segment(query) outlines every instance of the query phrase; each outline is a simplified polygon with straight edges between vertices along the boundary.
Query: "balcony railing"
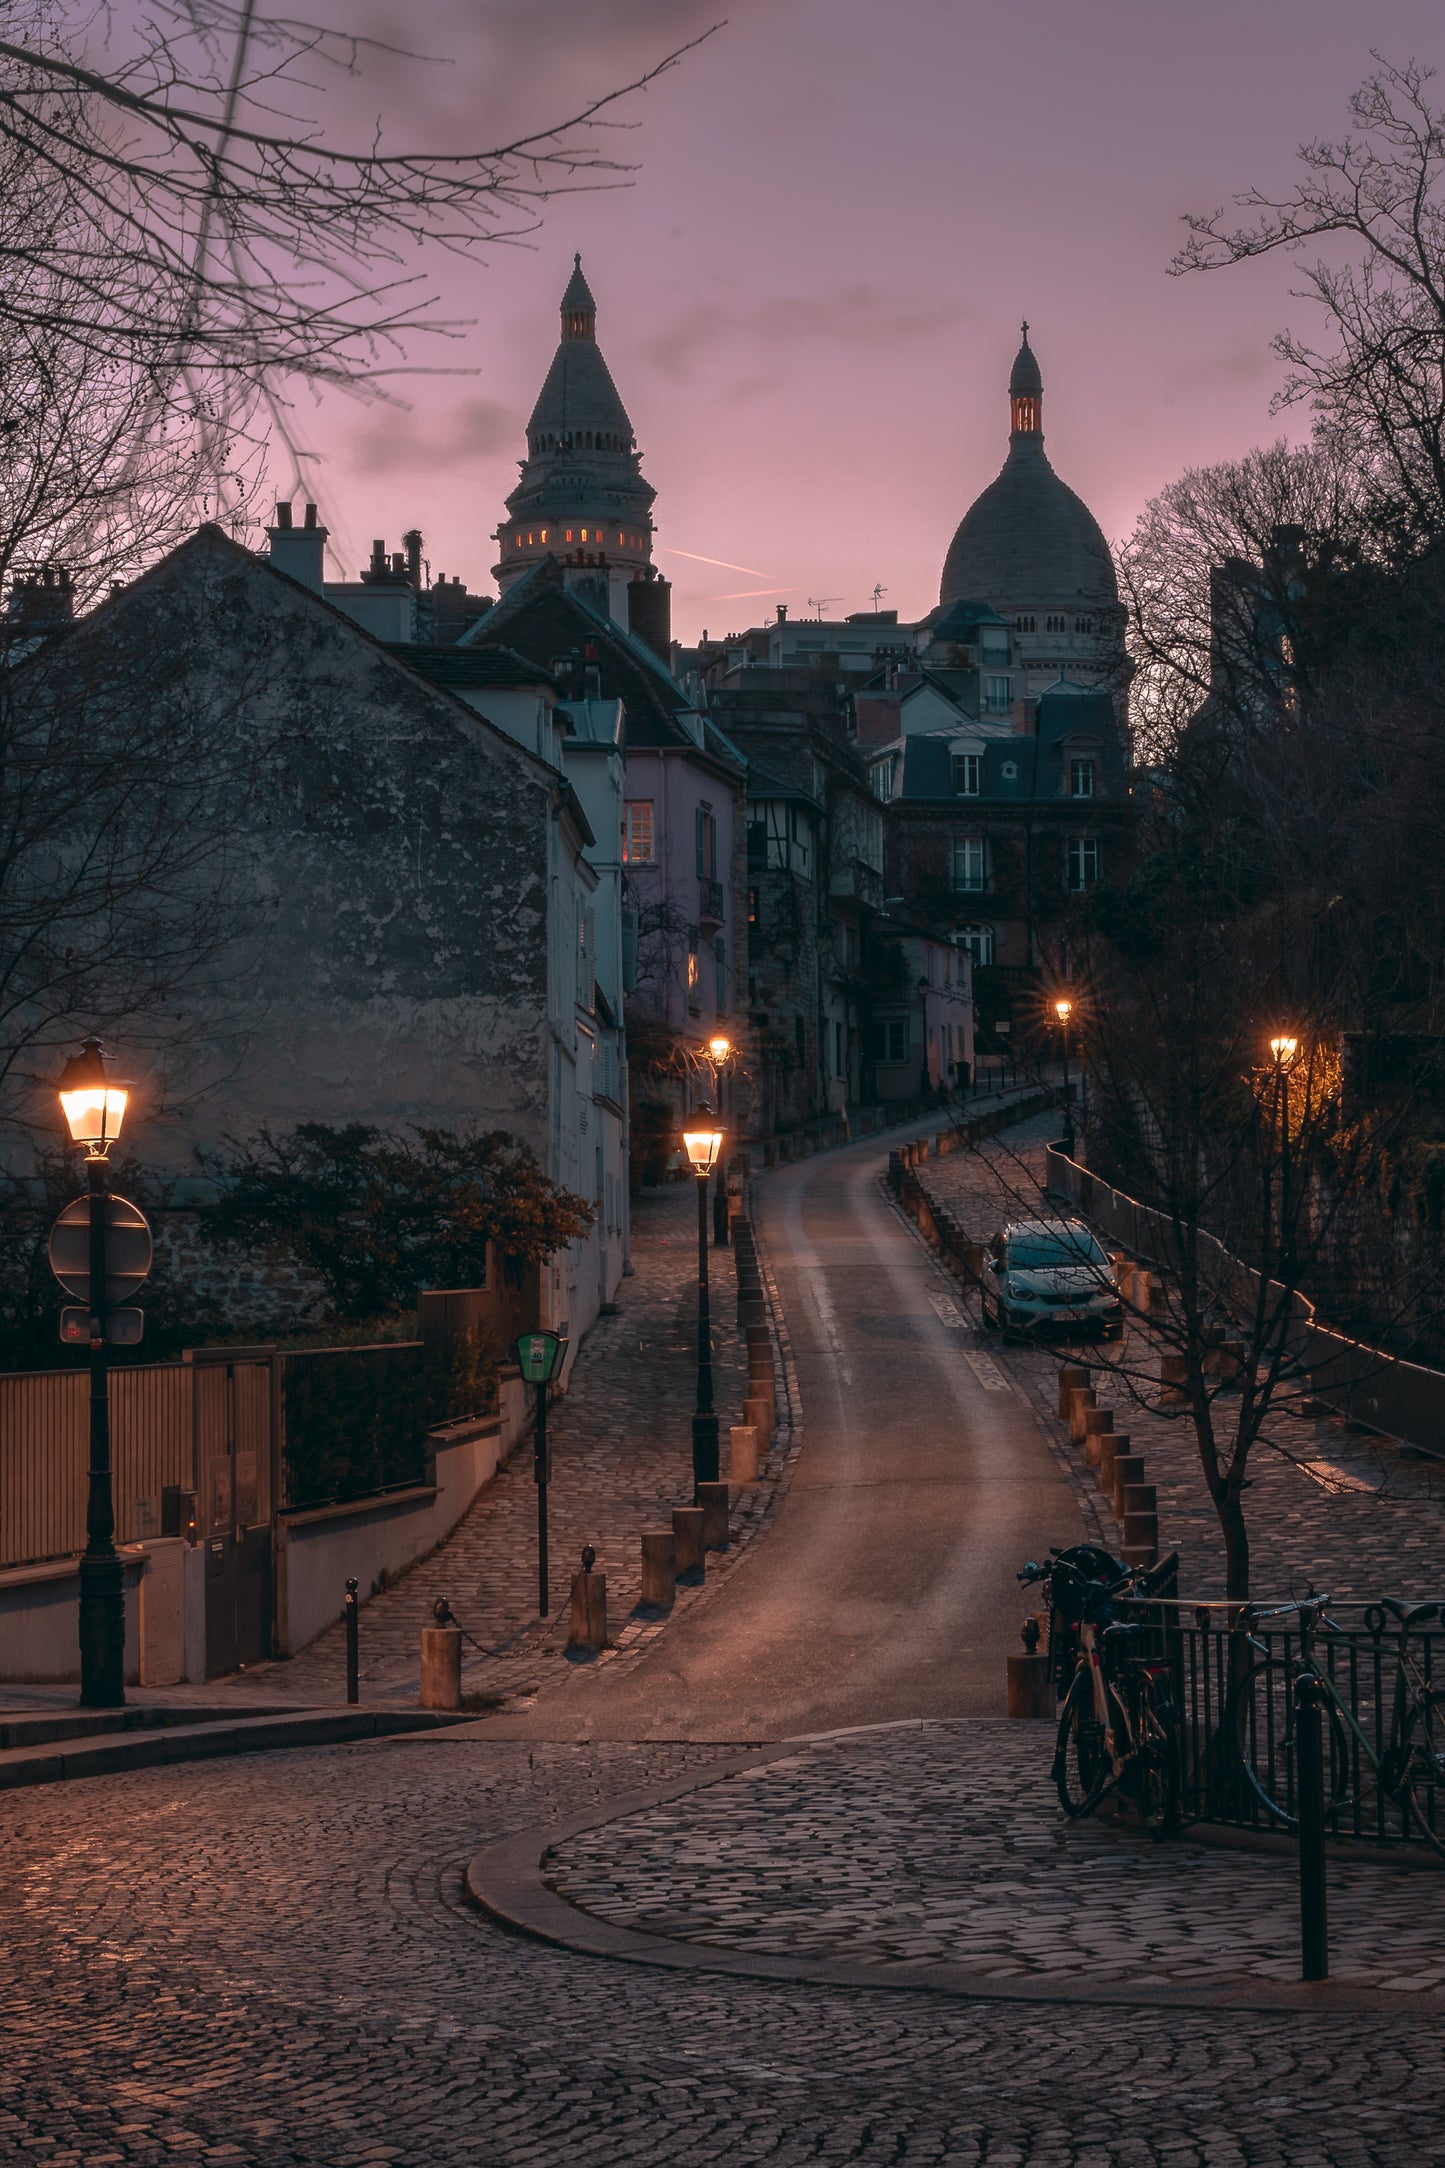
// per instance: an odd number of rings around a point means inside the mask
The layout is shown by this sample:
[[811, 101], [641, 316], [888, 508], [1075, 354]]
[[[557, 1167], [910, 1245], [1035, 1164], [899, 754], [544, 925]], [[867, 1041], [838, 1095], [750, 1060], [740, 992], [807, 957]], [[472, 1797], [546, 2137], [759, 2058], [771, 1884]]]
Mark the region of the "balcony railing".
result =
[[722, 925], [724, 918], [724, 892], [721, 880], [704, 878], [699, 881], [699, 917], [701, 922]]

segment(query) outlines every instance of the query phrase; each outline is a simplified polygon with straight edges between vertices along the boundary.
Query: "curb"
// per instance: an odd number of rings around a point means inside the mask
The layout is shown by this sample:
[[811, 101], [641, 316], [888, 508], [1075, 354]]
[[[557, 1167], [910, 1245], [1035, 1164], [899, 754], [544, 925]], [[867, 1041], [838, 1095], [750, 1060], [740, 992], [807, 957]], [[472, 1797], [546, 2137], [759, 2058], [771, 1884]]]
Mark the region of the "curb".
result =
[[311, 1711], [95, 1736], [74, 1745], [37, 1745], [0, 1753], [0, 1791], [249, 1752], [333, 1744], [436, 1729], [471, 1720], [468, 1716], [419, 1710], [347, 1710], [338, 1712]]
[[553, 1825], [521, 1831], [484, 1847], [469, 1860], [465, 1873], [466, 1894], [477, 1909], [514, 1934], [575, 1954], [686, 1973], [761, 1980], [830, 1989], [901, 1992], [957, 2000], [1106, 2008], [1176, 2008], [1269, 2013], [1306, 2012], [1321, 2016], [1433, 2014], [1445, 2012], [1445, 1990], [1397, 1990], [1340, 1983], [1271, 1982], [1248, 1977], [1196, 1989], [1150, 1979], [1136, 1985], [995, 1976], [952, 1965], [918, 1966], [758, 1954], [709, 1947], [615, 1925], [590, 1915], [552, 1889], [545, 1876], [553, 1846], [657, 1806], [670, 1804], [739, 1774], [791, 1755], [821, 1736], [849, 1736], [852, 1732], [806, 1736], [748, 1750], [687, 1779], [623, 1797]]

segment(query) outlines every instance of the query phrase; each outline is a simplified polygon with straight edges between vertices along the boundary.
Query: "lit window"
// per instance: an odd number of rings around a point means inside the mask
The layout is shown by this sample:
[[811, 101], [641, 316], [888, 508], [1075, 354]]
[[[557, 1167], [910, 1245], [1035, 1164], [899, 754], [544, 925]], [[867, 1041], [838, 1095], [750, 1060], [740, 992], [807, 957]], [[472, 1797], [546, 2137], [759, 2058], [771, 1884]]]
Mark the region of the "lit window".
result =
[[982, 892], [986, 886], [985, 843], [982, 837], [968, 837], [955, 840], [953, 847], [953, 889], [959, 892]]
[[618, 538], [618, 547], [626, 547], [626, 539], [623, 535], [619, 533]]
[[651, 863], [655, 860], [654, 810], [653, 801], [628, 801], [624, 807], [623, 856], [626, 863]]
[[1069, 780], [1069, 795], [1076, 798], [1092, 798], [1095, 794], [1095, 761], [1091, 758], [1078, 758], [1070, 761]]
[[519, 533], [514, 539], [514, 546], [519, 549], [522, 547], [522, 538]]
[[534, 535], [529, 532], [527, 539], [528, 545], [531, 546], [534, 544]]
[[984, 968], [992, 965], [994, 958], [994, 930], [992, 926], [981, 924], [971, 924], [961, 927], [955, 934], [957, 945], [971, 955], [975, 968]]
[[1070, 892], [1081, 893], [1094, 887], [1098, 876], [1098, 842], [1091, 838], [1073, 838], [1068, 842], [1067, 859], [1067, 884]]
[[542, 545], [546, 546], [548, 539], [548, 531], [544, 529], [541, 532], [540, 538]]
[[975, 797], [981, 794], [981, 755], [975, 753], [953, 754], [952, 761], [952, 774], [954, 795]]
[[583, 543], [587, 542], [588, 538], [588, 532], [584, 527], [581, 531], [580, 538]]
[[574, 540], [573, 530], [567, 529], [565, 535], [566, 541], [570, 543]]

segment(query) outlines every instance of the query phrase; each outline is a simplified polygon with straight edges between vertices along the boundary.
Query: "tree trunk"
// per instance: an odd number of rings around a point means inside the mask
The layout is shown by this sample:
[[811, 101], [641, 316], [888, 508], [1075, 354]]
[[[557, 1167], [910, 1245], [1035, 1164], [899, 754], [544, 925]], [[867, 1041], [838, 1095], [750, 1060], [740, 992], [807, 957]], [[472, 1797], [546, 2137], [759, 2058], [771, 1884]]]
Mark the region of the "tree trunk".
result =
[[1249, 1539], [1240, 1496], [1230, 1487], [1218, 1502], [1218, 1515], [1224, 1539], [1226, 1562], [1226, 1597], [1233, 1601], [1247, 1601], [1250, 1591], [1250, 1556]]

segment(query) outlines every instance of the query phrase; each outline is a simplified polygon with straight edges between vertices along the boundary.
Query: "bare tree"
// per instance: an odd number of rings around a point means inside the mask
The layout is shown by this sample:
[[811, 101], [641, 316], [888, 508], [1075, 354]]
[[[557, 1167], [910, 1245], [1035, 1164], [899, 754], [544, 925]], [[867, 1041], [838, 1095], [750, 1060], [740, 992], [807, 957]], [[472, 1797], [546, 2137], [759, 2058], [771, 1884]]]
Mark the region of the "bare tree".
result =
[[1251, 189], [1235, 198], [1235, 208], [1253, 216], [1238, 224], [1223, 210], [1189, 217], [1190, 239], [1174, 261], [1175, 272], [1204, 270], [1280, 252], [1299, 258], [1316, 243], [1356, 243], [1354, 252], [1331, 247], [1305, 264], [1299, 296], [1320, 305], [1330, 322], [1334, 344], [1323, 347], [1288, 329], [1274, 342], [1289, 371], [1281, 402], [1312, 404], [1320, 435], [1354, 465], [1379, 529], [1405, 555], [1445, 535], [1445, 115], [1429, 98], [1433, 71], [1414, 62], [1396, 67], [1375, 54], [1377, 69], [1349, 100], [1356, 131], [1337, 140], [1315, 139], [1299, 147], [1305, 176], [1287, 196]]
[[268, 19], [246, 0], [152, 0], [121, 34], [108, 9], [0, 0], [0, 430], [8, 474], [0, 518], [0, 566], [65, 551], [85, 594], [194, 523], [196, 501], [244, 510], [264, 437], [290, 444], [290, 402], [299, 383], [376, 395], [415, 359], [409, 348], [419, 334], [455, 338], [463, 327], [440, 316], [428, 262], [522, 238], [560, 192], [624, 184], [631, 168], [615, 153], [620, 101], [671, 67], [678, 54], [551, 128], [493, 147], [450, 154], [387, 145], [379, 132], [358, 145], [334, 146], [320, 122], [327, 71], [356, 72], [369, 43], [293, 19]]

